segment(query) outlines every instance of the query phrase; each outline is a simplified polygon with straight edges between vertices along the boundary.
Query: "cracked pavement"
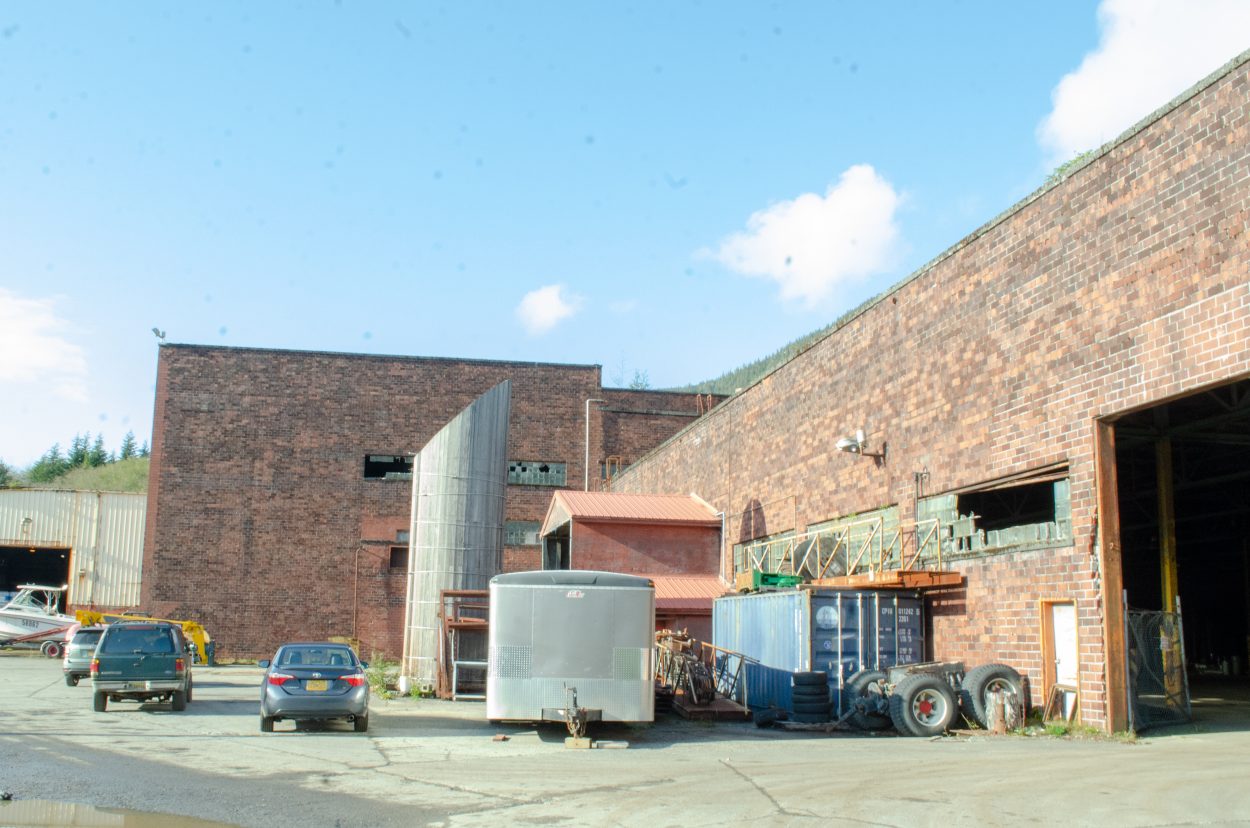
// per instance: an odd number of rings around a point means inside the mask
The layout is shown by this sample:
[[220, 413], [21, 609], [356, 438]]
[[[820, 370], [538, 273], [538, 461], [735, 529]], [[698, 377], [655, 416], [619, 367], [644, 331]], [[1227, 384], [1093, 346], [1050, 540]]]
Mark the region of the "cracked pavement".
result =
[[884, 735], [783, 733], [743, 724], [707, 724], [667, 718], [652, 726], [601, 726], [592, 737], [629, 742], [628, 750], [565, 750], [562, 727], [489, 726], [481, 703], [373, 699], [369, 733], [356, 735], [347, 724], [298, 728], [282, 722], [274, 734], [260, 734], [257, 707], [260, 670], [247, 666], [197, 667], [194, 701], [180, 714], [163, 705], [112, 704], [104, 715], [92, 712], [89, 682], [72, 689], [62, 682], [59, 661], [3, 652], [0, 662], [0, 787], [20, 799], [48, 799], [180, 814], [248, 826], [285, 820], [313, 825], [480, 825], [527, 824], [693, 826], [756, 822], [766, 825], [825, 824], [894, 826], [1043, 824], [1108, 825], [1250, 824], [1250, 794], [1246, 787], [1250, 731], [1189, 729], [1133, 742], [976, 736], [923, 740]]

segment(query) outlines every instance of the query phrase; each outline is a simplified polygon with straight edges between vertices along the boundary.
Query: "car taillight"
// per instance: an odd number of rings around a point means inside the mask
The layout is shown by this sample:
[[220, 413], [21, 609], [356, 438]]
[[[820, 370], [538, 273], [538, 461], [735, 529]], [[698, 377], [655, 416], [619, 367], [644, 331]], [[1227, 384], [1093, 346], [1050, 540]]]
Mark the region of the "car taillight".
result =
[[90, 665], [90, 673], [94, 676], [98, 674], [100, 667], [100, 663], [98, 658], [93, 658]]
[[175, 661], [175, 672], [180, 673], [185, 672], [186, 666], [185, 659], [181, 658], [177, 658]]
[[268, 683], [277, 686], [281, 686], [287, 681], [294, 679], [294, 676], [288, 674], [278, 673], [271, 673], [268, 677]]
[[346, 675], [341, 677], [341, 680], [347, 683], [351, 686], [356, 687], [363, 685], [367, 679], [363, 673], [355, 673], [357, 674]]

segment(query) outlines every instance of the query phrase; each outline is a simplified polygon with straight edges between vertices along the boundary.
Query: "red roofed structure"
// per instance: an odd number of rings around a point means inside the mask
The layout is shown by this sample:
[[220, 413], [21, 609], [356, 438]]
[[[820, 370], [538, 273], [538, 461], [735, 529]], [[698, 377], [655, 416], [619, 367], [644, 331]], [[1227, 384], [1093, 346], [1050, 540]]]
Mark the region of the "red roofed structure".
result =
[[728, 590], [719, 573], [722, 516], [701, 499], [690, 495], [655, 495], [596, 492], [555, 491], [540, 531], [544, 569], [572, 569], [608, 571], [647, 576], [656, 584], [656, 628], [685, 628], [696, 637], [710, 641], [712, 600]]

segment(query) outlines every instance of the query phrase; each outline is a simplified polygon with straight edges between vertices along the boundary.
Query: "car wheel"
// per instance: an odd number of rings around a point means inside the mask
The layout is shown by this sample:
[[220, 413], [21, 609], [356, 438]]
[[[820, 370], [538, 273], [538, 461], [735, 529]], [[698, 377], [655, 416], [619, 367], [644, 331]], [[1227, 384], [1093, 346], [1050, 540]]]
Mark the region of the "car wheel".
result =
[[188, 680], [186, 691], [185, 698], [186, 703], [191, 703], [193, 699], [193, 686], [192, 681]]
[[106, 712], [107, 706], [107, 694], [98, 691], [93, 694], [93, 710], [96, 712]]
[[943, 734], [954, 719], [957, 704], [954, 692], [942, 677], [930, 674], [918, 674], [907, 677], [897, 684], [890, 698], [890, 710], [891, 718], [897, 730], [904, 735], [923, 737], [935, 736]]
[[260, 730], [264, 733], [272, 733], [274, 729], [274, 718], [262, 715], [260, 719]]
[[355, 717], [353, 724], [355, 733], [366, 732], [368, 728], [369, 718], [368, 713]]
[[187, 695], [185, 691], [179, 691], [177, 690], [172, 693], [171, 703], [173, 711], [181, 711], [185, 710], [187, 702]]
[[66, 675], [65, 678], [66, 685], [72, 687], [77, 686], [79, 682], [79, 677], [75, 675]]

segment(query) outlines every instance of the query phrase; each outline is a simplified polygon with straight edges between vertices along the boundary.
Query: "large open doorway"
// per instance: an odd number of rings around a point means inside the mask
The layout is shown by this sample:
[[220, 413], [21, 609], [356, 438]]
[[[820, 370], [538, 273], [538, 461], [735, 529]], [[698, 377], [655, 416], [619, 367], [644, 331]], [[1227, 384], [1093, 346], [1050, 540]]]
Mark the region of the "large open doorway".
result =
[[[1114, 423], [1123, 584], [1131, 610], [1127, 641], [1131, 680], [1143, 685], [1156, 680], [1163, 695], [1184, 689], [1192, 700], [1195, 720], [1240, 720], [1250, 728], [1250, 509], [1250, 379], [1192, 394], [1118, 418]], [[1167, 615], [1176, 609], [1178, 597], [1183, 627], [1184, 664], [1181, 668], [1178, 619]], [[1159, 675], [1149, 677], [1151, 659]], [[1166, 724], [1166, 718], [1144, 724]]]
[[[34, 584], [50, 586], [63, 586], [69, 582], [69, 573], [71, 550], [63, 548], [25, 547], [0, 546], [0, 604], [6, 603], [22, 584]], [[60, 610], [64, 612], [66, 607], [60, 606]], [[62, 603], [66, 599], [62, 593]]]

